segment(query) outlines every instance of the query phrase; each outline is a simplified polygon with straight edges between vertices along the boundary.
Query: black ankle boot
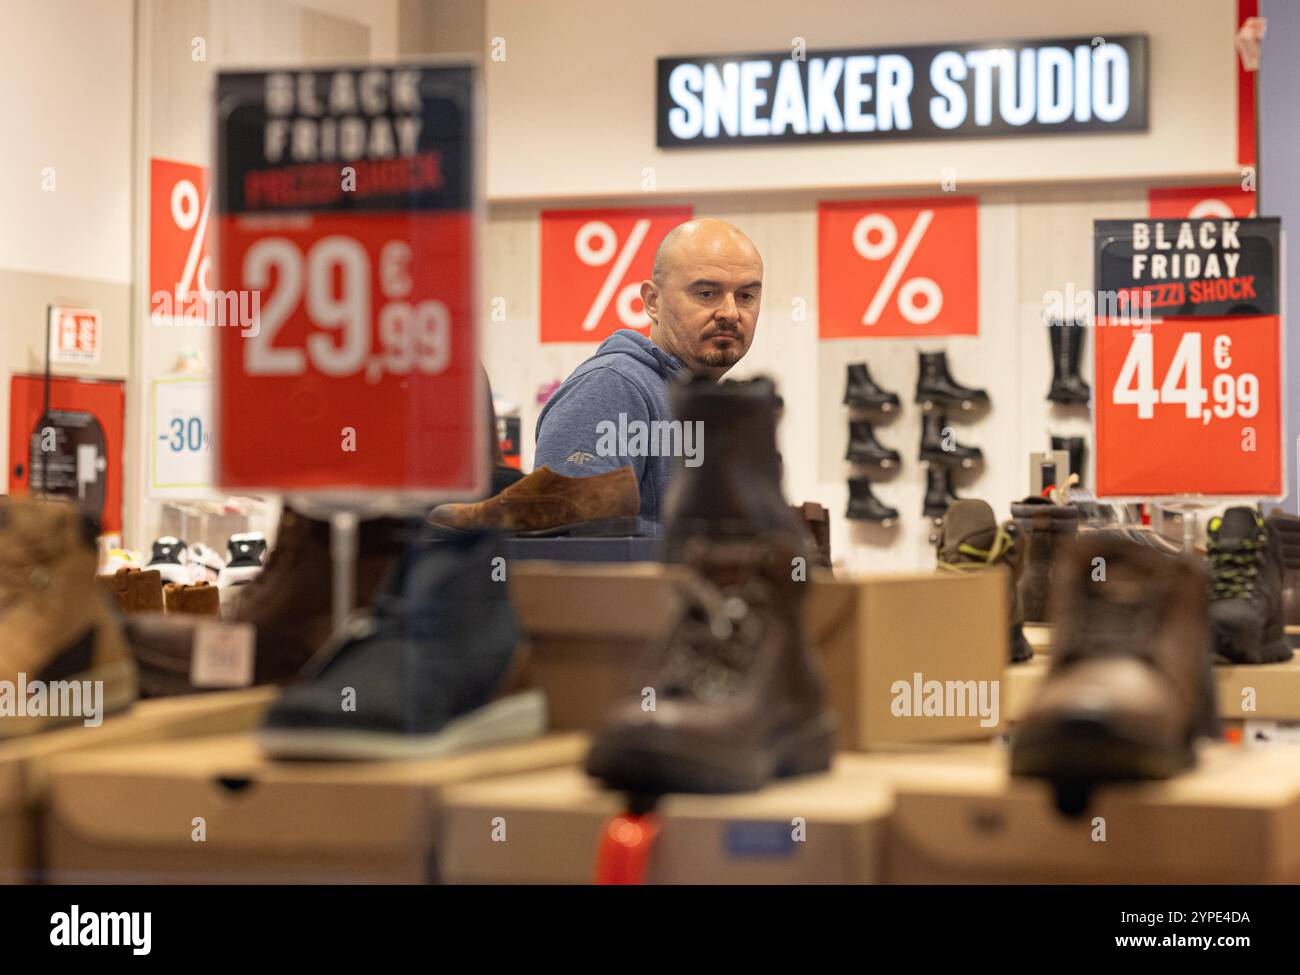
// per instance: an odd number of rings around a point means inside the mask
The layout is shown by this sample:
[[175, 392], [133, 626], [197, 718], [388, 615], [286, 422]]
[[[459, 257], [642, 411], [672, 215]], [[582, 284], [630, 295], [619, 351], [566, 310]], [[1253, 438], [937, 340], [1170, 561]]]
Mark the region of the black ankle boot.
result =
[[989, 397], [985, 390], [962, 386], [950, 376], [945, 351], [923, 352], [919, 353], [919, 370], [915, 401], [928, 410], [937, 407], [959, 407], [964, 410], [970, 410], [979, 405], [988, 405]]
[[1048, 325], [1053, 361], [1054, 375], [1047, 399], [1052, 402], [1064, 405], [1085, 405], [1089, 403], [1091, 391], [1089, 385], [1079, 375], [1080, 360], [1086, 327], [1081, 324], [1072, 322], [1050, 321]]
[[953, 493], [950, 468], [932, 464], [927, 470], [927, 483], [923, 506], [923, 516], [935, 520], [940, 520], [951, 504], [959, 500]]
[[842, 404], [852, 407], [876, 408], [887, 413], [897, 410], [901, 404], [898, 395], [881, 387], [871, 378], [866, 362], [847, 365], [846, 389]]
[[685, 423], [701, 422], [705, 435], [700, 463], [695, 466], [681, 465], [674, 475], [662, 508], [663, 556], [666, 561], [681, 561], [686, 540], [693, 537], [744, 538], [775, 533], [795, 547], [804, 546], [807, 532], [784, 498], [781, 483], [781, 463], [776, 444], [776, 426], [779, 402], [771, 379], [719, 382], [699, 377], [670, 387], [674, 418]]
[[1212, 518], [1207, 527], [1207, 554], [1211, 570], [1210, 619], [1216, 653], [1234, 664], [1257, 664], [1281, 662], [1291, 659], [1292, 651], [1285, 638], [1283, 579], [1283, 561], [1280, 537], [1254, 508], [1234, 505], [1221, 516]]
[[871, 423], [864, 421], [850, 421], [849, 427], [850, 437], [845, 459], [853, 463], [878, 465], [885, 470], [897, 467], [901, 460], [899, 452], [882, 444], [876, 439]]
[[923, 414], [923, 427], [919, 457], [922, 461], [942, 466], [968, 468], [984, 460], [981, 448], [962, 445], [953, 440], [949, 441], [946, 436], [951, 434], [951, 429], [947, 427], [945, 414], [940, 411], [933, 411]]
[[864, 477], [849, 479], [850, 498], [845, 517], [850, 520], [863, 520], [889, 524], [899, 519], [897, 510], [882, 503], [873, 493], [870, 480]]
[[[1068, 451], [1070, 468], [1069, 473], [1078, 475], [1079, 479], [1078, 486], [1083, 487], [1086, 456], [1086, 440], [1082, 437], [1065, 437], [1051, 436], [1052, 451]], [[1065, 479], [1058, 476], [1058, 480], [1063, 483]]]

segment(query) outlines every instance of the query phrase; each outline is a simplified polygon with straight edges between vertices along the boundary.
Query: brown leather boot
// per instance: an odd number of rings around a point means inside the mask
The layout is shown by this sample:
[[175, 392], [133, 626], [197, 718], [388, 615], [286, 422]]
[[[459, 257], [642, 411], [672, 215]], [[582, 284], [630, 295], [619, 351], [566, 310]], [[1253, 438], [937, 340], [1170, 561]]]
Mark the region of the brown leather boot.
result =
[[638, 534], [639, 490], [634, 471], [629, 466], [588, 477], [570, 478], [556, 473], [547, 467], [541, 467], [491, 498], [475, 503], [450, 503], [437, 506], [429, 515], [429, 522], [443, 530], [464, 531], [497, 530], [524, 537], [579, 536], [626, 536]]
[[673, 792], [714, 793], [754, 790], [774, 778], [827, 770], [832, 758], [835, 720], [825, 705], [825, 693], [819, 667], [803, 637], [802, 608], [808, 582], [792, 581], [791, 563], [799, 550], [771, 536], [748, 541], [693, 540], [685, 546], [691, 573], [682, 584], [683, 610], [652, 657], [642, 691], [614, 709], [589, 754], [586, 771], [611, 787], [647, 796]]
[[180, 585], [169, 582], [164, 588], [164, 598], [166, 613], [187, 614], [212, 617], [220, 617], [220, 600], [218, 588], [204, 581], [189, 585]]
[[1054, 562], [1059, 548], [1078, 534], [1079, 510], [1073, 505], [1055, 505], [1042, 498], [1029, 497], [1022, 502], [1012, 504], [1011, 511], [1024, 545], [1024, 566], [1017, 586], [1024, 622], [1037, 623], [1049, 622], [1049, 595]]
[[1213, 734], [1217, 726], [1210, 663], [1211, 644], [1206, 573], [1199, 564], [1181, 556], [1169, 555], [1108, 532], [1084, 535], [1058, 561], [1053, 595], [1056, 636], [1051, 668], [1014, 734], [1011, 755], [1012, 774], [1045, 778], [1053, 784], [1059, 809], [1070, 816], [1085, 810], [1092, 787], [1098, 782], [1168, 778], [1194, 764], [1193, 742], [1198, 734]]
[[[252, 623], [256, 631], [255, 683], [281, 683], [292, 678], [332, 632], [329, 523], [306, 517], [285, 506], [281, 517], [275, 543], [261, 574], [243, 587], [231, 622]], [[196, 627], [211, 624], [207, 618], [188, 615], [141, 614], [127, 619], [127, 633], [141, 669], [141, 687], [145, 697], [191, 693], [192, 646]], [[354, 607], [367, 607], [387, 570], [404, 549], [410, 526], [398, 518], [365, 519], [359, 523], [359, 556], [355, 579]]]
[[68, 723], [96, 724], [106, 715], [127, 708], [136, 698], [136, 672], [116, 618], [95, 581], [98, 558], [93, 525], [72, 506], [64, 503], [0, 497], [0, 738], [37, 732]]
[[113, 574], [96, 576], [101, 589], [109, 594], [121, 612], [127, 614], [146, 612], [160, 612], [164, 609], [161, 575], [157, 570], [142, 570], [137, 568], [123, 567]]
[[952, 504], [943, 516], [936, 542], [937, 566], [940, 572], [960, 573], [983, 570], [999, 565], [1006, 566], [1009, 589], [1009, 657], [1012, 662], [1023, 662], [1032, 658], [1033, 652], [1023, 635], [1023, 615], [1018, 594], [1023, 564], [1023, 551], [1014, 521], [999, 527], [993, 511], [985, 501], [977, 499], [962, 499]]
[[1282, 567], [1282, 589], [1286, 642], [1294, 649], [1300, 646], [1300, 517], [1288, 514], [1276, 506], [1266, 520], [1271, 531], [1278, 538]]

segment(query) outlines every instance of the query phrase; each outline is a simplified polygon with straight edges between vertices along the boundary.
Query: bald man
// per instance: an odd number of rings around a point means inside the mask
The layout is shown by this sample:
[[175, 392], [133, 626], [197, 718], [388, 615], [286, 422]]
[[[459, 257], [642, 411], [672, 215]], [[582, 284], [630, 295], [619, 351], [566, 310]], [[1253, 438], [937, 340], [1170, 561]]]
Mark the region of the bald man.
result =
[[752, 342], [760, 309], [763, 263], [755, 246], [737, 227], [718, 219], [702, 218], [677, 225], [664, 238], [656, 253], [651, 280], [642, 282], [640, 292], [650, 322], [649, 337], [628, 328], [616, 331], [559, 386], [537, 419], [535, 467], [546, 466], [567, 477], [588, 476], [630, 465], [636, 473], [640, 487], [642, 531], [655, 534], [669, 479], [680, 460], [654, 455], [651, 445], [643, 449], [633, 436], [609, 437], [610, 430], [654, 430], [653, 422], [672, 419], [667, 385], [677, 373], [687, 370], [719, 379], [743, 357]]

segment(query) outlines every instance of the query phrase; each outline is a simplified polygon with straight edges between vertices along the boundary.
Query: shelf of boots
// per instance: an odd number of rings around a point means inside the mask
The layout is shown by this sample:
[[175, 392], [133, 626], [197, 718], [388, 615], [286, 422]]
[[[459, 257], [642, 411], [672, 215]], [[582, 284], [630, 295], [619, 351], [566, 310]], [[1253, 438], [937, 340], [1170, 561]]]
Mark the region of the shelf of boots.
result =
[[137, 702], [128, 712], [108, 717], [97, 727], [76, 725], [26, 736], [0, 740], [0, 883], [30, 882], [39, 869], [38, 822], [49, 795], [49, 766], [63, 756], [91, 751], [96, 762], [110, 749], [140, 742], [174, 740], [246, 730], [254, 727], [276, 694], [274, 686], [241, 690], [153, 699]]
[[896, 786], [884, 875], [892, 883], [1251, 883], [1300, 881], [1300, 744], [1251, 749], [1215, 742], [1202, 748], [1196, 768], [1167, 781], [1099, 786], [1083, 816], [1068, 819], [1058, 812], [1047, 783], [1010, 777], [1005, 762], [935, 768], [926, 781], [914, 777]]
[[[102, 882], [123, 883], [427, 883], [437, 877], [440, 792], [450, 784], [576, 763], [586, 752], [586, 737], [580, 734], [554, 735], [431, 759], [373, 762], [325, 761], [276, 761], [263, 755], [251, 733], [189, 741], [125, 747], [89, 756], [66, 756], [51, 764], [48, 801], [42, 827], [48, 881], [56, 883]], [[500, 840], [514, 841], [515, 823], [501, 823]], [[491, 816], [479, 824], [486, 835], [494, 834]]]

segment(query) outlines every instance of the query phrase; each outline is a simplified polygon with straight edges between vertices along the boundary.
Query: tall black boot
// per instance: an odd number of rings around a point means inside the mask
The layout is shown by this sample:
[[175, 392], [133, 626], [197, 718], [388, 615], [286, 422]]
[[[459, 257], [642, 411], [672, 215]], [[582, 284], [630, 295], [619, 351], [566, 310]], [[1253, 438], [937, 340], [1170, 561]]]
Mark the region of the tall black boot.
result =
[[878, 408], [883, 412], [889, 413], [899, 408], [900, 400], [896, 394], [880, 387], [871, 377], [866, 362], [847, 365], [846, 388], [842, 404], [852, 407]]
[[864, 520], [890, 524], [898, 519], [898, 510], [882, 503], [873, 493], [870, 480], [864, 477], [849, 479], [850, 498], [845, 517], [850, 520]]
[[1085, 330], [1084, 325], [1054, 320], [1048, 323], [1053, 361], [1054, 375], [1047, 399], [1052, 402], [1064, 405], [1087, 405], [1090, 399], [1090, 386], [1080, 378], [1079, 369]]
[[[1086, 440], [1082, 437], [1065, 437], [1051, 436], [1052, 451], [1068, 451], [1069, 457], [1070, 473], [1079, 475], [1079, 486], [1083, 487], [1086, 456]], [[1064, 483], [1065, 479], [1058, 476], [1058, 480]]]
[[681, 561], [686, 541], [693, 536], [718, 539], [745, 538], [776, 533], [797, 549], [806, 545], [807, 531], [782, 494], [781, 462], [776, 443], [776, 425], [779, 402], [773, 382], [766, 378], [718, 383], [710, 379], [699, 377], [672, 386], [670, 396], [675, 419], [687, 424], [700, 424], [704, 432], [699, 463], [694, 466], [680, 465], [673, 478], [662, 509], [665, 560]]
[[950, 505], [959, 500], [953, 493], [950, 468], [932, 464], [927, 470], [927, 483], [923, 506], [923, 516], [938, 521], [942, 518]]
[[974, 409], [978, 405], [988, 405], [989, 399], [986, 390], [963, 386], [950, 376], [945, 351], [935, 352], [919, 352], [919, 369], [915, 401], [928, 410], [938, 407], [959, 407], [964, 410]]
[[871, 423], [866, 421], [850, 421], [849, 427], [850, 435], [845, 459], [853, 463], [866, 464], [875, 464], [885, 469], [890, 469], [898, 466], [901, 460], [899, 452], [882, 444], [876, 439]]
[[968, 468], [983, 460], [982, 450], [978, 447], [967, 446], [956, 443], [955, 439], [950, 442], [946, 439], [945, 432], [952, 433], [947, 426], [945, 413], [938, 411], [932, 411], [923, 414], [923, 428], [919, 456], [921, 461], [942, 466]]

